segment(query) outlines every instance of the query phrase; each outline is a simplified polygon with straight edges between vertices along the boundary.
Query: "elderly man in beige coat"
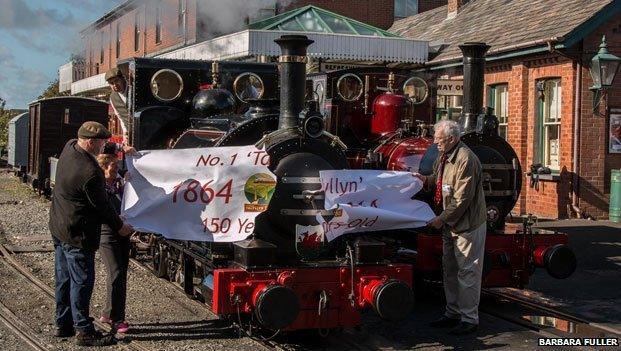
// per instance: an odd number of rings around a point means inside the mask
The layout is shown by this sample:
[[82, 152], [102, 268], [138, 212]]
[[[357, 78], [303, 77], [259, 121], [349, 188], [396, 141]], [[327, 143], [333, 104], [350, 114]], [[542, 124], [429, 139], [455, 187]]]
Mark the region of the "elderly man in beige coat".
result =
[[413, 174], [422, 180], [427, 188], [434, 189], [434, 202], [437, 208], [442, 209], [442, 213], [428, 223], [431, 227], [443, 230], [443, 275], [446, 300], [446, 310], [443, 317], [431, 323], [431, 327], [452, 327], [451, 334], [461, 335], [475, 332], [478, 326], [478, 314], [486, 230], [486, 207], [482, 183], [482, 167], [478, 158], [460, 139], [460, 127], [455, 121], [443, 120], [434, 125], [434, 142], [438, 145], [439, 156], [434, 166], [434, 173], [428, 177], [417, 173]]

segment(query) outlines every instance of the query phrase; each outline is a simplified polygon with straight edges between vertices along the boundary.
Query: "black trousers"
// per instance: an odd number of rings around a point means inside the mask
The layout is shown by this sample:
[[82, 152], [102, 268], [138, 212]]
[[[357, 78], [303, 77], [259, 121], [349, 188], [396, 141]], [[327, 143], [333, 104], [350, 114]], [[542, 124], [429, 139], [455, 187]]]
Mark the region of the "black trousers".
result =
[[125, 320], [126, 297], [127, 276], [129, 260], [130, 243], [128, 238], [124, 238], [117, 235], [110, 236], [102, 235], [102, 240], [100, 244], [100, 252], [104, 263], [107, 269], [107, 295], [106, 304], [102, 312], [103, 315], [109, 318], [114, 322], [121, 322]]

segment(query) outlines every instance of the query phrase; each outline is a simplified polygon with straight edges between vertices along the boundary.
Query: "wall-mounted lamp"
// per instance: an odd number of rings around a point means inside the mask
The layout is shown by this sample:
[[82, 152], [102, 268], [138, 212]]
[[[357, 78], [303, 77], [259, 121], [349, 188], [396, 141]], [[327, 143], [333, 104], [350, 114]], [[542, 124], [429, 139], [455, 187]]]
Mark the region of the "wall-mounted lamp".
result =
[[607, 90], [611, 87], [621, 62], [621, 58], [609, 53], [607, 47], [605, 36], [603, 36], [598, 52], [591, 61], [590, 74], [593, 80], [593, 86], [589, 88], [593, 93], [593, 110], [595, 112]]

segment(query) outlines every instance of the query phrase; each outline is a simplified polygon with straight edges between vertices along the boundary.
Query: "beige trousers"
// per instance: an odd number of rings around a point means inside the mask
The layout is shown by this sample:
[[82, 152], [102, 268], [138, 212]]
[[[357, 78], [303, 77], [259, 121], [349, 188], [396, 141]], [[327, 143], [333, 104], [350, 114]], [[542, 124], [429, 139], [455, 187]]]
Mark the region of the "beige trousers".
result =
[[480, 296], [484, 251], [486, 234], [486, 222], [476, 229], [470, 232], [455, 234], [445, 229], [443, 236], [443, 283], [447, 303], [445, 315], [450, 318], [456, 318], [469, 323], [478, 324], [478, 308]]

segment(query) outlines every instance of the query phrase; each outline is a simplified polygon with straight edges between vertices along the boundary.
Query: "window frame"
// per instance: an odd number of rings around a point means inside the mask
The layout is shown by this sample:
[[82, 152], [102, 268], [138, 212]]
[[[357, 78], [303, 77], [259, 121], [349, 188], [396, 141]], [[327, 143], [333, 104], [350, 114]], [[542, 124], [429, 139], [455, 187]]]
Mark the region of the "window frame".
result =
[[162, 40], [162, 5], [159, 1], [156, 7], [155, 26], [155, 42], [156, 44], [160, 44]]
[[139, 19], [140, 15], [139, 11], [136, 11], [134, 15], [134, 51], [139, 51], [140, 49], [140, 34], [141, 34], [139, 25], [140, 25]]
[[[536, 80], [543, 83], [544, 87], [543, 100], [541, 99], [538, 91], [536, 91], [537, 95], [536, 139], [535, 154], [536, 158], [535, 163], [539, 163], [551, 169], [554, 174], [559, 173], [561, 165], [561, 134], [562, 112], [562, 77], [546, 77], [548, 78]], [[551, 163], [550, 130], [555, 127], [557, 128], [557, 164]], [[552, 108], [552, 101], [555, 105], [555, 117], [550, 116]], [[556, 100], [552, 100], [553, 94], [556, 94]], [[549, 86], [554, 83], [554, 87]]]
[[[419, 13], [419, 0], [395, 0], [393, 3], [393, 20], [395, 21], [409, 17], [415, 15]], [[407, 10], [408, 6], [407, 5], [408, 2], [412, 2], [414, 5], [415, 9], [412, 13], [408, 13]], [[403, 4], [403, 9], [398, 10], [397, 2], [402, 2]], [[397, 12], [400, 11], [399, 13]]]
[[181, 37], [183, 36], [185, 32], [186, 20], [186, 14], [187, 8], [186, 10], [185, 0], [178, 0], [177, 15], [178, 27], [177, 34], [180, 38]]
[[120, 57], [121, 45], [121, 33], [120, 35], [121, 30], [121, 26], [120, 19], [116, 21], [115, 28], [116, 33], [115, 50], [115, 57], [118, 59]]
[[[488, 101], [487, 106], [494, 109], [494, 113], [498, 119], [499, 125], [498, 132], [499, 136], [507, 140], [508, 136], [508, 122], [509, 118], [508, 113], [509, 95], [509, 91], [508, 89], [509, 85], [506, 81], [502, 83], [496, 83], [488, 86]], [[502, 99], [499, 100], [499, 97], [502, 98], [502, 91], [498, 91], [501, 87], [503, 88], [506, 98], [503, 105], [498, 105], [502, 103]], [[504, 134], [505, 135], [500, 131], [504, 130]]]
[[102, 64], [103, 64], [105, 58], [104, 41], [104, 36], [105, 34], [103, 30], [101, 30], [100, 33], [100, 54], [99, 63]]

